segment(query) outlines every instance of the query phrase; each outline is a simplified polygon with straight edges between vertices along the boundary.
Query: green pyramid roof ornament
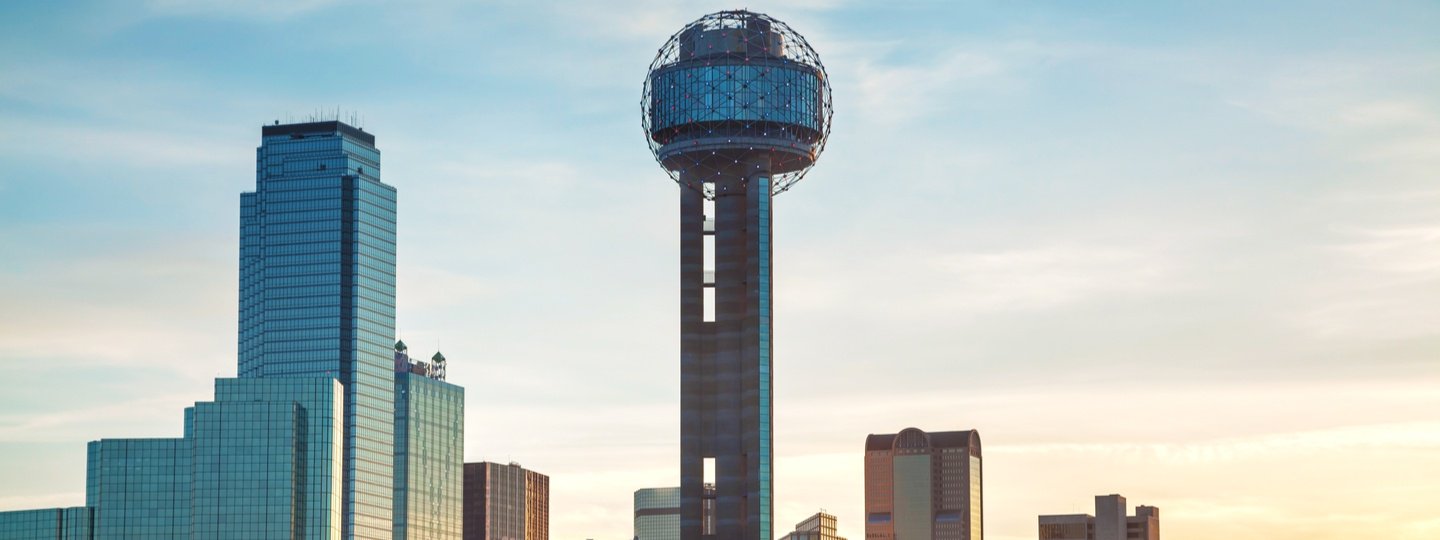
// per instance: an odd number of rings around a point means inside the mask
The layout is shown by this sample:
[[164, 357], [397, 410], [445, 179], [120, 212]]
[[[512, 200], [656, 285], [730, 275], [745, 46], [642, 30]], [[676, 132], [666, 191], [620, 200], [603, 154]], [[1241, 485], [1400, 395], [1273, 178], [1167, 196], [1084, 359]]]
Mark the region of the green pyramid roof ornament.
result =
[[408, 346], [401, 340], [397, 340], [394, 346], [394, 350], [403, 352], [408, 350]]

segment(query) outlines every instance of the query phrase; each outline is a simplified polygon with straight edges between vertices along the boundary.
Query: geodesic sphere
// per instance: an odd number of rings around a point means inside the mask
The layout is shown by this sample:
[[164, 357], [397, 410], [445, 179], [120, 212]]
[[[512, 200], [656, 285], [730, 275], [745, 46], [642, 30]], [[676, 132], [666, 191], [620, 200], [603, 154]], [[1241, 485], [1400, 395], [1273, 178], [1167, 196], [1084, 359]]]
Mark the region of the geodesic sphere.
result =
[[654, 157], [677, 183], [714, 198], [714, 182], [723, 176], [737, 174], [737, 164], [764, 163], [769, 172], [775, 195], [798, 183], [822, 153], [829, 133], [832, 113], [831, 91], [824, 67], [806, 40], [784, 23], [763, 14], [742, 10], [711, 13], [689, 24], [670, 37], [654, 58], [645, 82], [642, 103], [643, 128]]

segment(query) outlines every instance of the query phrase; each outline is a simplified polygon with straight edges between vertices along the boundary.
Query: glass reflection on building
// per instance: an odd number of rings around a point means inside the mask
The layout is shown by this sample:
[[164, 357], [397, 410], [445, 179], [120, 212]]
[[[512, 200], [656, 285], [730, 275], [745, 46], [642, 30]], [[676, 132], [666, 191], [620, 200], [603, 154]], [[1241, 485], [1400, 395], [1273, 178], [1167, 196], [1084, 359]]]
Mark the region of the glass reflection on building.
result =
[[395, 410], [394, 507], [394, 540], [458, 540], [462, 537], [464, 492], [463, 433], [464, 388], [445, 382], [446, 358], [438, 352], [428, 362], [412, 360], [403, 341], [397, 341], [394, 353], [396, 406]]

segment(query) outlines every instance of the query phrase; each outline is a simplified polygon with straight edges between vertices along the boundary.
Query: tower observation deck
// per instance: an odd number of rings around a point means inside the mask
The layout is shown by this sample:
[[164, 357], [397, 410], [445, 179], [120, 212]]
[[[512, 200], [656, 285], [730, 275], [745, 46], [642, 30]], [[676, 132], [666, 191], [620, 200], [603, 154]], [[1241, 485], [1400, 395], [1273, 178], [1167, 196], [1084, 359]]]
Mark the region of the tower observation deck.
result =
[[680, 186], [681, 266], [681, 537], [685, 540], [773, 540], [772, 357], [772, 197], [791, 188], [812, 167], [823, 150], [830, 129], [831, 93], [825, 70], [808, 42], [784, 23], [766, 15], [742, 10], [717, 12], [698, 19], [671, 36], [655, 57], [645, 82], [642, 103], [643, 129], [656, 160]]

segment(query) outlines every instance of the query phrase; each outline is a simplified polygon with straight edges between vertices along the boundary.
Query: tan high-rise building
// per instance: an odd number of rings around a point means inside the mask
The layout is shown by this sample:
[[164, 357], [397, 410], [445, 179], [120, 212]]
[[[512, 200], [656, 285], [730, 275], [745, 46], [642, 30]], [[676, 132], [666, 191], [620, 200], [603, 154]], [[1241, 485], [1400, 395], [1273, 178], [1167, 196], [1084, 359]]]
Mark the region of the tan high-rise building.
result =
[[837, 534], [837, 517], [822, 511], [797, 524], [795, 530], [781, 538], [781, 540], [846, 540]]
[[548, 476], [525, 469], [515, 462], [505, 465], [488, 462], [464, 464], [464, 522], [463, 539], [468, 540], [548, 540], [548, 509], [549, 487]]
[[896, 434], [870, 435], [866, 439], [865, 478], [866, 540], [983, 540], [983, 482], [980, 438], [975, 430], [926, 433], [918, 428], [908, 428]]
[[1159, 540], [1159, 509], [1151, 506], [1137, 506], [1133, 516], [1126, 516], [1127, 503], [1125, 498], [1117, 494], [1095, 496], [1095, 514], [1040, 515], [1038, 522], [1040, 540]]

